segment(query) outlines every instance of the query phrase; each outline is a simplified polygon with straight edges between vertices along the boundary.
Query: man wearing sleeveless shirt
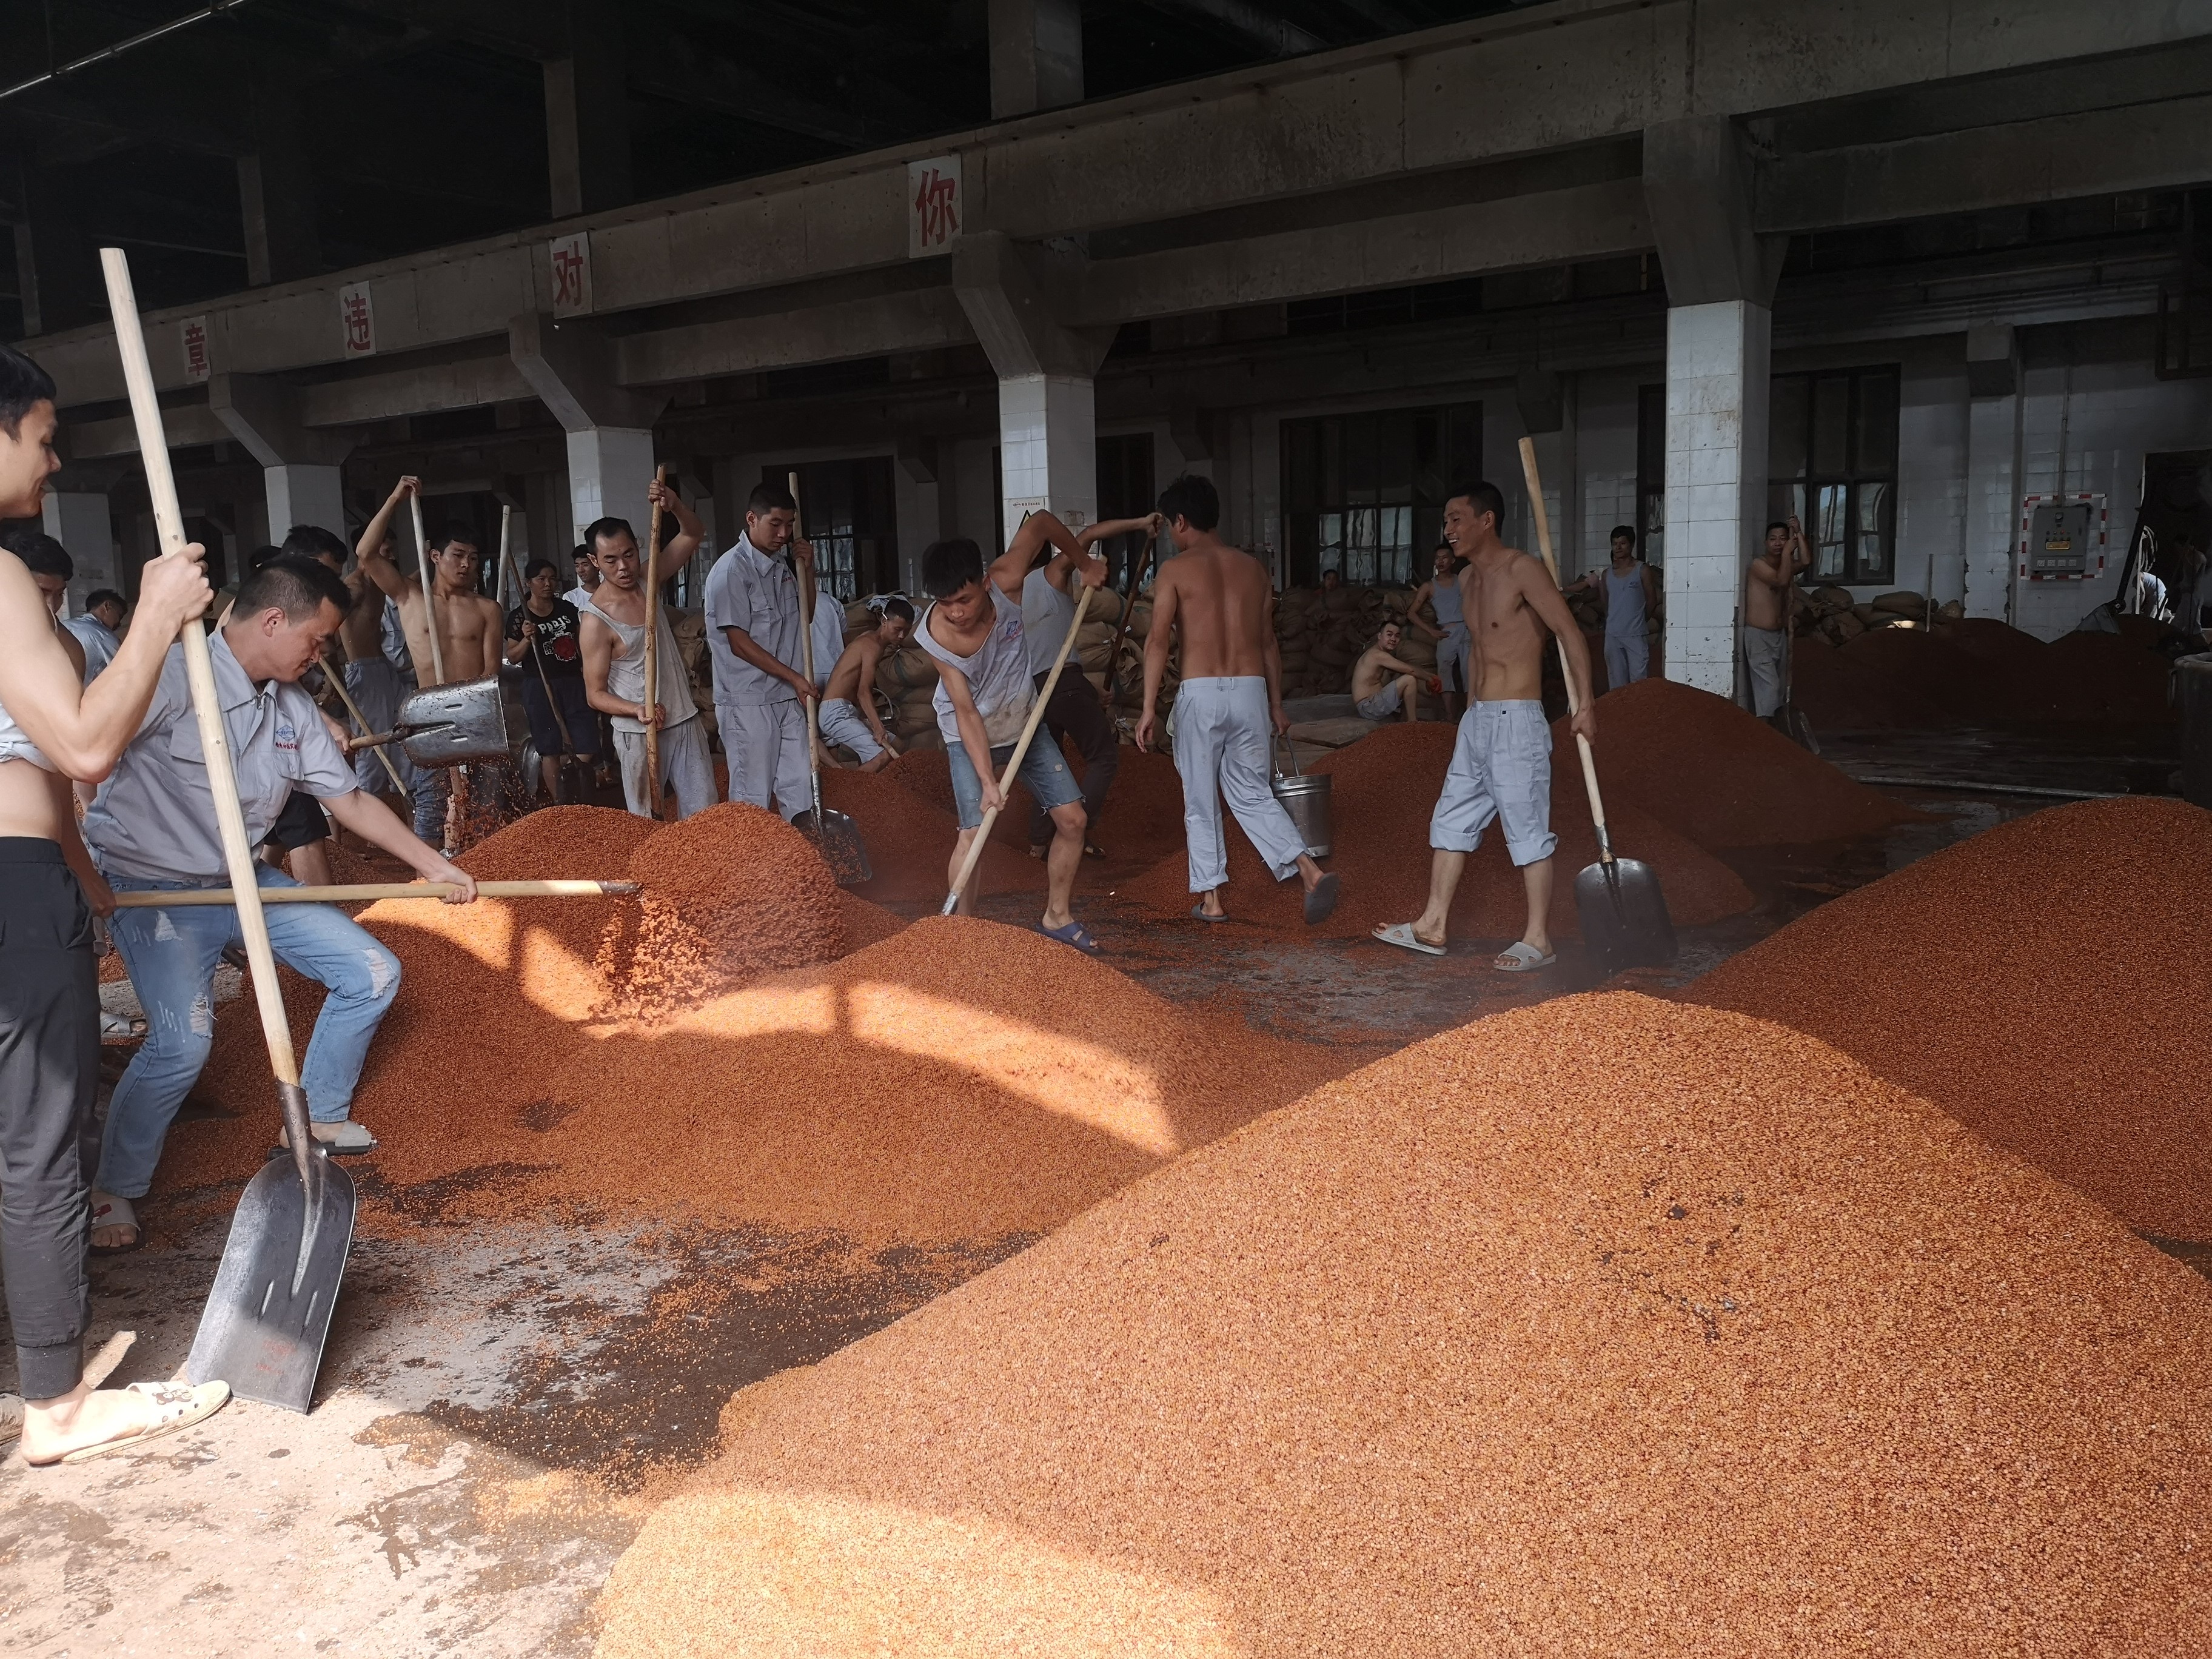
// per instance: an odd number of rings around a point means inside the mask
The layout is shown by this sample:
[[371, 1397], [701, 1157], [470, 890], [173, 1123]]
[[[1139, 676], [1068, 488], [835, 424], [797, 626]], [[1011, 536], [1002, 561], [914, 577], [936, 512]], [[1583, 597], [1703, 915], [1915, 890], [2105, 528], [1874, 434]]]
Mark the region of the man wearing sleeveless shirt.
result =
[[[1433, 554], [1433, 577], [1416, 591], [1407, 611], [1411, 624], [1437, 641], [1436, 671], [1443, 687], [1443, 702], [1447, 718], [1455, 718], [1469, 692], [1470, 638], [1464, 618], [1457, 579], [1459, 563], [1448, 542], [1440, 544]], [[1419, 614], [1425, 600], [1432, 606], [1439, 626], [1432, 626]]]
[[1604, 656], [1608, 690], [1645, 678], [1649, 673], [1648, 618], [1659, 610], [1660, 589], [1656, 573], [1638, 556], [1638, 535], [1632, 526], [1619, 525], [1610, 532], [1611, 563], [1608, 570], [1591, 573], [1567, 588], [1565, 592], [1596, 591], [1604, 618]]
[[[1008, 763], [1039, 691], [1030, 665], [1020, 597], [1024, 579], [1047, 542], [1055, 550], [1051, 568], [1071, 568], [1075, 579], [1095, 588], [1105, 580], [1105, 562], [1083, 550], [1062, 522], [1041, 510], [1025, 519], [1005, 554], [987, 567], [978, 545], [965, 538], [934, 543], [924, 550], [921, 563], [922, 585], [933, 601], [915, 635], [941, 677], [933, 702], [948, 755], [960, 830], [947, 879], [955, 878], [986, 811], [1004, 807], [998, 773]], [[1057, 744], [1040, 736], [1026, 750], [1019, 776], [1053, 823], [1054, 837], [1048, 852], [1048, 897], [1040, 926], [1045, 935], [1096, 956], [1098, 945], [1068, 909], [1073, 879], [1082, 857], [1086, 818], [1081, 796]], [[972, 914], [973, 885], [960, 895], [959, 911]]]
[[[206, 612], [213, 597], [194, 545], [183, 558], [155, 560], [142, 571], [135, 623], [105, 672], [86, 685], [61, 644], [40, 591], [18, 559], [0, 552], [0, 1251], [25, 1408], [21, 1450], [33, 1466], [127, 1446], [203, 1419], [228, 1398], [226, 1384], [143, 1383], [124, 1390], [92, 1390], [82, 1379], [82, 1345], [88, 1315], [88, 1185], [99, 1146], [93, 1110], [99, 1048], [99, 1006], [91, 916], [112, 909], [112, 896], [92, 866], [77, 832], [70, 781], [104, 779], [130, 742], [152, 700], [170, 644], [183, 626]], [[38, 517], [47, 479], [57, 469], [53, 381], [31, 360], [0, 346], [0, 520]]]
[[[652, 817], [652, 798], [647, 786], [647, 721], [659, 727], [659, 784], [675, 793], [679, 819], [703, 811], [716, 801], [711, 757], [678, 646], [665, 608], [659, 611], [656, 670], [659, 685], [649, 694], [644, 682], [645, 630], [649, 612], [643, 558], [627, 521], [609, 517], [594, 522], [586, 532], [604, 580], [580, 607], [585, 685], [591, 707], [610, 715], [628, 811], [639, 817]], [[679, 532], [661, 550], [665, 568], [672, 573], [688, 561], [703, 537], [703, 526], [676, 492], [656, 482], [648, 486], [648, 497], [677, 519]]]

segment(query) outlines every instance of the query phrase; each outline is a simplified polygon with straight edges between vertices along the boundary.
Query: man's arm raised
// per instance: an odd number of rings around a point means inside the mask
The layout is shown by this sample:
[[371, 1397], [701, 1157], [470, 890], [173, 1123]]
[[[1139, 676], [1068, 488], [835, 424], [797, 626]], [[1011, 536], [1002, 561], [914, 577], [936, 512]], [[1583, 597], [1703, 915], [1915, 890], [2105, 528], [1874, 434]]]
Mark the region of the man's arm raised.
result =
[[385, 503], [368, 524], [356, 548], [360, 570], [386, 596], [399, 599], [414, 582], [384, 553], [384, 544], [390, 532], [392, 518], [403, 502], [420, 492], [420, 480], [413, 476], [403, 476]]
[[14, 555], [0, 552], [0, 702], [61, 775], [89, 782], [104, 779], [141, 726], [157, 686], [167, 651], [184, 625], [204, 616], [213, 597], [195, 544], [182, 556], [157, 558], [143, 567], [134, 623], [106, 669], [85, 685], [52, 624], [43, 595], [26, 568]]
[[656, 480], [647, 485], [648, 502], [658, 504], [678, 521], [678, 534], [665, 542], [660, 552], [659, 575], [665, 582], [688, 563], [705, 538], [704, 525], [676, 490]]
[[1054, 566], [1066, 565], [1079, 572], [1094, 564], [1099, 574], [1097, 580], [1084, 577], [1094, 587], [1103, 578], [1104, 562], [1090, 552], [1054, 514], [1041, 508], [1030, 514], [1016, 532], [1006, 552], [990, 564], [988, 578], [1012, 598], [1019, 598], [1024, 580], [1042, 549], [1048, 544], [1057, 550]]

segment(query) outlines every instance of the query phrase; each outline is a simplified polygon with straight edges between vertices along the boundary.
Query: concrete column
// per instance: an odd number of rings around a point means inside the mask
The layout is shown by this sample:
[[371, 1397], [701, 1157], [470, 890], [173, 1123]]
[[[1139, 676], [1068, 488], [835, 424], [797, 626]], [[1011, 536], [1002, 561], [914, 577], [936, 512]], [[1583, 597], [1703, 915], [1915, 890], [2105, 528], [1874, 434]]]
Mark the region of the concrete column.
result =
[[2014, 608], [2014, 553], [2021, 484], [2020, 471], [2021, 427], [2020, 366], [2015, 336], [2008, 325], [1971, 327], [1967, 342], [1968, 407], [1964, 600], [1969, 616], [2011, 621]]
[[256, 75], [249, 101], [255, 150], [238, 158], [236, 166], [249, 286], [260, 286], [315, 274], [321, 267], [313, 175], [301, 114], [299, 93], [288, 76], [265, 71]]
[[109, 499], [105, 492], [50, 490], [45, 495], [42, 522], [45, 532], [61, 543], [70, 556], [75, 574], [68, 589], [67, 611], [72, 615], [82, 610], [86, 593], [100, 587], [124, 588]]
[[1765, 520], [1771, 313], [1766, 307], [1739, 300], [1670, 307], [1668, 334], [1665, 501], [1666, 677], [1730, 697], [1735, 690], [1735, 626], [1747, 567]]
[[992, 116], [996, 120], [1079, 103], [1085, 96], [1080, 10], [1078, 0], [989, 0], [988, 20]]
[[642, 546], [649, 518], [647, 489], [654, 473], [653, 439], [650, 428], [596, 427], [567, 433], [570, 501], [579, 538], [588, 525], [605, 515], [628, 520]]
[[103, 312], [104, 291], [94, 240], [82, 222], [82, 204], [74, 190], [52, 170], [27, 165], [21, 169], [24, 211], [15, 228], [19, 289], [26, 337], [69, 329], [91, 321]]
[[623, 204], [631, 198], [632, 179], [623, 33], [619, 11], [611, 0], [571, 0], [568, 9], [572, 56], [543, 64], [543, 74], [552, 216], [562, 218]]
[[294, 526], [317, 526], [350, 543], [343, 507], [342, 468], [334, 465], [289, 464], [264, 466], [264, 489], [271, 539], [280, 542]]
[[999, 386], [1003, 532], [1009, 539], [1029, 512], [1048, 509], [1074, 529], [1096, 521], [1097, 507], [1095, 407], [1092, 380], [1088, 377], [1032, 374], [1000, 378]]

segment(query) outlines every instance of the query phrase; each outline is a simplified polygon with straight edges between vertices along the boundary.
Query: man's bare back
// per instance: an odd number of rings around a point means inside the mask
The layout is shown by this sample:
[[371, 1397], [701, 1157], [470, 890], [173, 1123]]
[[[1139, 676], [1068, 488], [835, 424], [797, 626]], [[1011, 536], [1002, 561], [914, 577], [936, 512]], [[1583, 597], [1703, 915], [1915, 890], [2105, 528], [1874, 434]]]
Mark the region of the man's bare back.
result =
[[1182, 678], [1260, 677], [1266, 673], [1265, 649], [1272, 640], [1273, 586], [1266, 568], [1254, 556], [1209, 538], [1161, 566], [1154, 587], [1154, 628], [1173, 623], [1181, 629]]

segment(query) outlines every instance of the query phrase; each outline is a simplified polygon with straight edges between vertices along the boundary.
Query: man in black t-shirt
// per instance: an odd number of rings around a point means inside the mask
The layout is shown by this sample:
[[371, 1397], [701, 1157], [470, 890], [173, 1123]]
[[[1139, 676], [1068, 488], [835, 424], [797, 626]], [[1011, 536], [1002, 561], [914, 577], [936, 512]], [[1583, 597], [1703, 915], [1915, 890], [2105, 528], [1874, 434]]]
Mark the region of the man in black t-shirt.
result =
[[598, 722], [586, 695], [580, 643], [580, 615], [574, 605], [556, 593], [556, 568], [547, 559], [531, 560], [525, 574], [526, 599], [508, 613], [505, 630], [507, 662], [523, 665], [522, 697], [549, 796], [560, 801], [559, 757], [566, 752], [587, 761], [598, 756]]

